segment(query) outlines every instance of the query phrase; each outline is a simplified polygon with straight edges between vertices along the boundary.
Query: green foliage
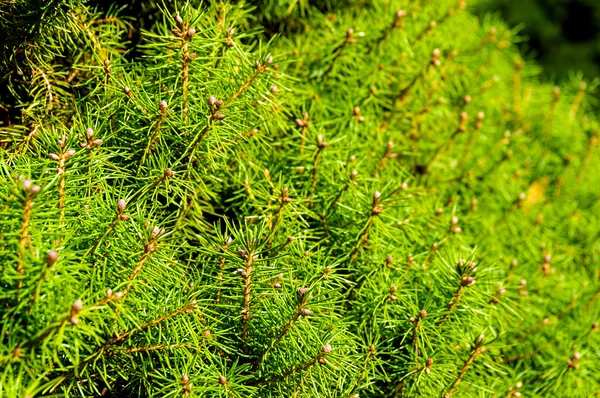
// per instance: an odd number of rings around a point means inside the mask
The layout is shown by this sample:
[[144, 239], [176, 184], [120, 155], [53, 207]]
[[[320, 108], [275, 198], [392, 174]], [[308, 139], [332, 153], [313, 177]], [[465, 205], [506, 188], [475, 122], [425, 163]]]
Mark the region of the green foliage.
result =
[[[585, 396], [599, 394], [600, 205], [599, 132], [592, 95], [599, 81], [584, 81], [577, 75], [561, 89], [538, 81], [539, 68], [523, 60], [513, 45], [521, 39], [494, 16], [479, 22], [461, 1], [377, 1], [362, 3], [265, 0], [252, 5], [220, 2], [166, 4], [139, 26], [152, 26], [135, 47], [127, 41], [129, 25], [113, 10], [105, 15], [77, 2], [61, 4], [35, 50], [41, 56], [18, 61], [19, 45], [3, 47], [2, 57], [22, 69], [23, 81], [12, 81], [14, 109], [23, 108], [22, 116], [0, 130], [1, 147], [0, 280], [0, 396], [207, 396], [240, 397]], [[68, 26], [70, 43], [56, 47]], [[23, 9], [36, 9], [30, 0]]]

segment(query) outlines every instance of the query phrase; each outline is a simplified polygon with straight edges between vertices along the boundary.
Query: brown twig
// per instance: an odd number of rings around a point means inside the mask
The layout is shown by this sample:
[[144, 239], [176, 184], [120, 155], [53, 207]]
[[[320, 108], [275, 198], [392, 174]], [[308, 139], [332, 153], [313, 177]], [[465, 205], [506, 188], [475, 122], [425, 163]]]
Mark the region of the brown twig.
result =
[[373, 200], [372, 205], [371, 212], [366, 224], [361, 233], [350, 260], [350, 265], [353, 266], [360, 252], [361, 247], [366, 243], [370, 229], [376, 217], [380, 214], [383, 209], [380, 205], [380, 200], [381, 194], [376, 191], [373, 196]]
[[452, 384], [447, 392], [443, 397], [448, 398], [453, 394], [460, 383], [463, 379], [466, 373], [477, 357], [481, 355], [485, 352], [486, 348], [485, 346], [482, 346], [483, 340], [483, 336], [480, 336], [477, 340], [473, 349], [469, 357], [465, 362], [459, 372], [458, 376]]

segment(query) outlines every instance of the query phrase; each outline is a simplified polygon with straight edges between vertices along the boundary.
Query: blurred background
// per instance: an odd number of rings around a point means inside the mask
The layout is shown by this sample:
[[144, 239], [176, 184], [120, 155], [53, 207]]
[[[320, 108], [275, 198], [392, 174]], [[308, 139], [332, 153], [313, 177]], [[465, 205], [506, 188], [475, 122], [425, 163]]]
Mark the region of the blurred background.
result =
[[543, 67], [545, 78], [552, 80], [564, 81], [568, 79], [569, 71], [581, 71], [587, 81], [600, 76], [600, 0], [485, 0], [480, 2], [476, 10], [477, 14], [482, 17], [487, 13], [492, 13], [500, 16], [512, 27], [522, 28], [519, 34], [530, 39], [521, 43], [521, 49], [523, 53], [536, 60]]

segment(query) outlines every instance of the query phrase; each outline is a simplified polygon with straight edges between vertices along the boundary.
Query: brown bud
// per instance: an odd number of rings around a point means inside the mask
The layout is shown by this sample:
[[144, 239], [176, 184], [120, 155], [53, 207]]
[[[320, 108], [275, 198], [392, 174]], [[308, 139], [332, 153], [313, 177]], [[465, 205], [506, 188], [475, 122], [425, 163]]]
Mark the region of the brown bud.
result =
[[374, 345], [372, 344], [370, 344], [369, 347], [369, 351], [371, 355], [375, 356], [376, 354], [376, 350]]
[[161, 101], [160, 101], [159, 105], [159, 109], [163, 112], [165, 112], [167, 110], [168, 106], [167, 102], [163, 100]]
[[329, 344], [325, 344], [327, 345], [324, 345], [322, 350], [324, 354], [329, 354], [332, 350], [332, 346]]
[[191, 38], [192, 37], [196, 34], [196, 30], [193, 28], [192, 28], [187, 31], [187, 37]]
[[307, 292], [307, 288], [299, 288], [297, 292], [298, 297], [301, 301], [304, 298]]
[[50, 159], [54, 160], [55, 161], [59, 161], [60, 159], [59, 155], [58, 155], [54, 153], [49, 153], [48, 155]]
[[219, 114], [214, 115], [214, 118], [217, 120], [222, 120], [226, 118], [226, 115], [222, 114], [219, 113]]
[[72, 307], [72, 314], [77, 314], [83, 307], [83, 303], [81, 299], [79, 299], [75, 301]]
[[221, 375], [219, 378], [219, 382], [221, 385], [225, 385], [227, 382], [227, 380], [225, 376]]
[[471, 276], [464, 276], [461, 280], [461, 285], [464, 286], [471, 286], [475, 284], [475, 279]]
[[58, 253], [55, 251], [51, 250], [50, 252], [49, 250], [46, 256], [46, 263], [48, 266], [52, 266], [57, 261], [58, 257]]
[[419, 315], [421, 319], [425, 319], [426, 315], [427, 317], [427, 312], [425, 310], [421, 310], [419, 314]]

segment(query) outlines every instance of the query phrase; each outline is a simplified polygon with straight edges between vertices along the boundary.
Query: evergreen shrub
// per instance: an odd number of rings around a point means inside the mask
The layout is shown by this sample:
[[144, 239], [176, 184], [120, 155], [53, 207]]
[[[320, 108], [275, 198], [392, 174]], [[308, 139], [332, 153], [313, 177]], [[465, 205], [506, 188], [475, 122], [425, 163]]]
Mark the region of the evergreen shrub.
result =
[[523, 59], [514, 46], [521, 39], [495, 17], [478, 20], [463, 0], [389, 0], [355, 1], [259, 0], [248, 2], [134, 2], [134, 8], [102, 3], [100, 8], [79, 0], [0, 0], [2, 103], [0, 133], [0, 396], [305, 397], [588, 397], [600, 394], [600, 176], [599, 126], [593, 96], [599, 82], [575, 79], [558, 87], [539, 81], [537, 66]]

